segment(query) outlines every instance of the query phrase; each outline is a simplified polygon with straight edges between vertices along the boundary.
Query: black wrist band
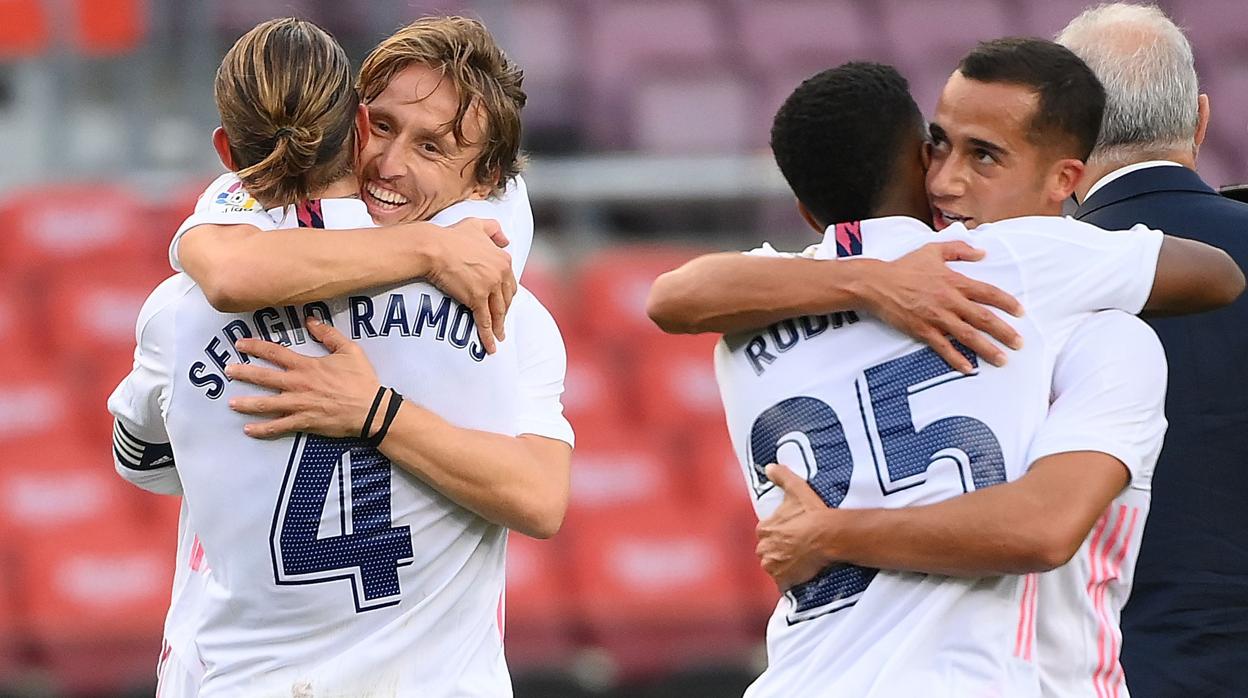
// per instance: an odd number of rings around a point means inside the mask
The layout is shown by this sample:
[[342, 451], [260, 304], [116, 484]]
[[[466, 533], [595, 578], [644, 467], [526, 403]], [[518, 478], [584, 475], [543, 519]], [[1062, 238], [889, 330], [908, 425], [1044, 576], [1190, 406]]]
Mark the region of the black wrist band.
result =
[[371, 407], [365, 419], [359, 438], [364, 439], [368, 439], [372, 423], [387, 389], [385, 386], [379, 386]]
[[390, 395], [390, 399], [381, 425], [376, 434], [367, 440], [367, 444], [371, 447], [378, 448], [387, 434], [404, 400], [403, 396], [394, 389], [389, 389]]

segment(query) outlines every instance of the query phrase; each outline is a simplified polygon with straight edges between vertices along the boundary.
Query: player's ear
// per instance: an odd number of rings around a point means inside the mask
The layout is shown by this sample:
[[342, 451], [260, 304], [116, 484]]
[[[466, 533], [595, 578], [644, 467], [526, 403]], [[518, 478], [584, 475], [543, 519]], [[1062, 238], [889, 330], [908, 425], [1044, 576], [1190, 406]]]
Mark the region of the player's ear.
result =
[[1197, 127], [1194, 138], [1194, 142], [1197, 147], [1203, 144], [1205, 138], [1210, 116], [1210, 105], [1208, 95], [1203, 93], [1198, 96], [1198, 120]]
[[1049, 196], [1052, 203], [1061, 203], [1071, 197], [1082, 178], [1086, 169], [1084, 161], [1072, 158], [1065, 158], [1056, 163], [1050, 173], [1049, 190]]
[[[467, 198], [474, 200], [483, 200], [488, 198], [495, 188], [489, 183], [477, 181], [469, 192]], [[499, 179], [496, 172], [492, 172], [490, 178], [496, 183]]]
[[357, 106], [357, 112], [355, 117], [356, 137], [356, 146], [355, 161], [358, 162], [362, 153], [368, 142], [371, 131], [367, 107], [363, 103]]
[[821, 234], [825, 231], [825, 227], [819, 223], [815, 217], [803, 203], [799, 200], [797, 204], [798, 211], [801, 216], [812, 229]]
[[217, 127], [213, 133], [212, 139], [213, 145], [223, 165], [230, 171], [237, 171], [230, 150], [230, 146], [228, 138], [223, 128]]

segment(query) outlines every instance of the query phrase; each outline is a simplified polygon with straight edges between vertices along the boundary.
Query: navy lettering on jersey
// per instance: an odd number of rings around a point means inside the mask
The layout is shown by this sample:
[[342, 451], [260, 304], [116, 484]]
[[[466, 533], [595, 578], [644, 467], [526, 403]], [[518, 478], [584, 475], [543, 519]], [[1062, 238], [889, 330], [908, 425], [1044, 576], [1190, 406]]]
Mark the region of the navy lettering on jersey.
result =
[[253, 320], [258, 330], [259, 337], [263, 340], [288, 346], [292, 344], [291, 336], [282, 320], [282, 316], [275, 308], [267, 307], [256, 311], [253, 315]]
[[404, 296], [396, 293], [391, 294], [387, 305], [386, 316], [380, 332], [381, 336], [389, 336], [391, 329], [397, 329], [399, 334], [403, 336], [410, 336], [410, 332]]
[[828, 316], [821, 315], [819, 316], [802, 316], [798, 321], [801, 326], [802, 334], [804, 339], [810, 339], [821, 334], [830, 327], [830, 321]]
[[372, 324], [372, 318], [374, 314], [374, 307], [372, 299], [366, 296], [352, 296], [349, 303], [351, 318], [351, 336], [357, 340], [363, 337], [376, 337], [378, 333]]
[[454, 346], [461, 349], [467, 347], [474, 329], [474, 321], [470, 310], [465, 306], [461, 304], [457, 304], [455, 317], [452, 323], [450, 337], [450, 343]]
[[[283, 309], [294, 335], [294, 340], [296, 344], [302, 344], [307, 340], [302, 326], [303, 324], [298, 317], [296, 308], [291, 305], [286, 305]], [[308, 305], [303, 306], [306, 318]]]
[[223, 343], [220, 338], [214, 336], [207, 344], [204, 351], [210, 360], [223, 372], [231, 357], [229, 353], [222, 347]]
[[767, 341], [760, 335], [751, 338], [745, 348], [745, 353], [756, 375], [762, 375], [765, 370], [764, 362], [769, 364], [775, 361], [777, 357], [767, 350]]
[[436, 310], [432, 306], [432, 298], [427, 294], [421, 294], [420, 306], [412, 333], [416, 336], [421, 336], [425, 327], [436, 329], [436, 339], [443, 340], [446, 336], [451, 300], [447, 297], [442, 297]]
[[[234, 320], [225, 326], [222, 331], [233, 349], [238, 339], [245, 338], [252, 338], [253, 335], [248, 326], [243, 320]], [[235, 351], [242, 363], [250, 363], [250, 359], [245, 353], [239, 352], [235, 347]]]
[[788, 319], [772, 325], [768, 328], [768, 332], [777, 351], [782, 352], [786, 352], [798, 343], [799, 337], [796, 325], [793, 319]]
[[222, 376], [208, 371], [207, 365], [198, 361], [192, 364], [189, 370], [188, 377], [192, 384], [202, 389], [206, 389], [206, 397], [214, 400], [220, 398], [224, 392], [225, 380]]
[[769, 365], [778, 359], [778, 354], [788, 352], [800, 342], [820, 335], [830, 328], [834, 330], [859, 322], [859, 317], [852, 310], [824, 315], [806, 316], [794, 319], [787, 319], [769, 326], [766, 330], [751, 337], [746, 344], [744, 353], [756, 376], [762, 376]]
[[325, 302], [317, 301], [303, 305], [304, 318], [308, 318], [314, 316], [322, 322], [330, 326], [334, 325], [332, 314], [328, 306]]

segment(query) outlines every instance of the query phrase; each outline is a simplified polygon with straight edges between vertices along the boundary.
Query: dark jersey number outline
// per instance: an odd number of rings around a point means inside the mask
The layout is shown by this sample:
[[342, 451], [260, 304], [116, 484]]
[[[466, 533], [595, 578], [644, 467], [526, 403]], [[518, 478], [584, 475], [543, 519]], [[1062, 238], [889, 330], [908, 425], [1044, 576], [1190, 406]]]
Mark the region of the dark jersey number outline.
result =
[[[296, 438], [273, 519], [271, 545], [275, 582], [280, 585], [314, 584], [344, 579], [351, 581], [357, 613], [397, 604], [401, 593], [398, 569], [414, 559], [410, 526], [391, 526], [391, 461], [359, 439], [336, 439], [301, 433]], [[326, 501], [336, 486], [338, 495], [340, 535], [325, 537], [320, 536]]]
[[[950, 416], [916, 430], [908, 399], [913, 395], [954, 380], [971, 377], [956, 373], [930, 348], [925, 348], [865, 370], [866, 386], [871, 408], [869, 416], [860, 387], [857, 392], [860, 411], [870, 444], [881, 492], [886, 496], [924, 483], [930, 466], [943, 459], [952, 459], [962, 478], [963, 490], [968, 492], [967, 475], [976, 489], [1002, 483], [1006, 478], [1004, 458], [998, 439], [986, 424], [967, 416]], [[840, 419], [830, 405], [814, 397], [802, 396], [785, 399], [763, 411], [751, 426], [750, 456], [756, 497], [775, 487], [764, 475], [765, 465], [776, 461], [781, 446], [795, 445], [803, 456], [806, 480], [830, 507], [839, 507], [848, 492], [854, 464]], [[840, 563], [828, 567], [813, 579], [787, 592], [793, 604], [787, 622], [793, 624], [852, 606], [869, 585], [878, 570]], [[977, 357], [960, 344], [955, 346], [977, 368]], [[877, 457], [874, 439], [878, 437], [883, 463]]]

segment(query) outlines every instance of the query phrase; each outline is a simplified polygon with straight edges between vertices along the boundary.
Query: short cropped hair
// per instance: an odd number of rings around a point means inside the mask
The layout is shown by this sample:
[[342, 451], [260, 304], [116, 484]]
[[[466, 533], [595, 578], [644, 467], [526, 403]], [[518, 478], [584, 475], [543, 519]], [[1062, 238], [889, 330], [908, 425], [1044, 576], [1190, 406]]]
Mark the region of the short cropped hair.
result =
[[1029, 126], [1029, 136], [1035, 143], [1055, 147], [1085, 161], [1096, 145], [1105, 106], [1105, 92], [1099, 80], [1085, 62], [1068, 49], [1054, 42], [1042, 39], [1013, 37], [981, 42], [961, 62], [957, 70], [966, 78], [981, 82], [1020, 85], [1034, 90], [1039, 96], [1037, 108]]
[[1099, 78], [1106, 90], [1106, 104], [1099, 140], [1092, 156], [1094, 160], [1130, 160], [1176, 149], [1192, 148], [1198, 123], [1198, 80], [1191, 46], [1181, 29], [1157, 7], [1112, 3], [1087, 10], [1071, 21], [1056, 40], [1081, 57]]
[[867, 62], [851, 62], [821, 72], [803, 82], [785, 101], [775, 116], [770, 136], [771, 149], [779, 168], [798, 199], [822, 225], [872, 218], [903, 154], [902, 147], [911, 140], [919, 140], [924, 124], [922, 114], [910, 93], [907, 81], [892, 66]]
[[356, 87], [366, 105], [382, 93], [396, 75], [412, 65], [424, 65], [449, 78], [458, 95], [459, 105], [454, 121], [446, 126], [459, 144], [466, 145], [463, 129], [464, 118], [477, 104], [486, 114], [485, 141], [475, 165], [474, 176], [477, 183], [489, 186], [496, 195], [521, 171], [523, 160], [520, 151], [521, 129], [520, 113], [528, 99], [523, 89], [523, 71], [509, 59], [483, 24], [475, 19], [452, 16], [435, 16], [416, 20], [382, 42], [365, 58]]

